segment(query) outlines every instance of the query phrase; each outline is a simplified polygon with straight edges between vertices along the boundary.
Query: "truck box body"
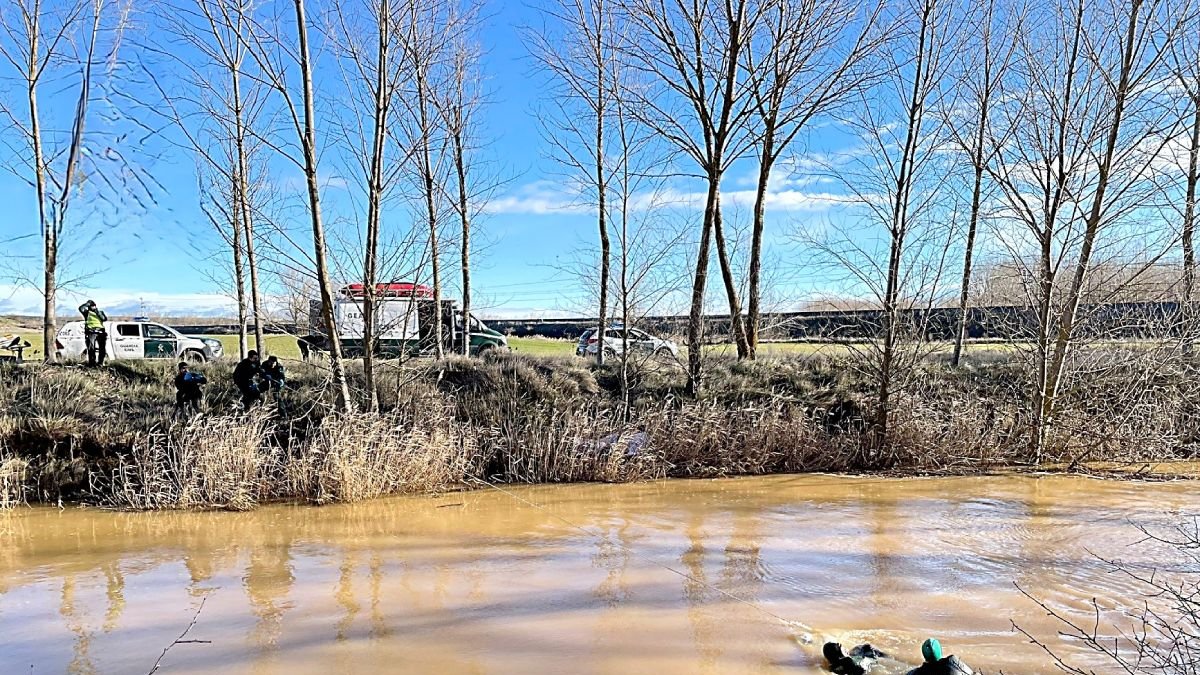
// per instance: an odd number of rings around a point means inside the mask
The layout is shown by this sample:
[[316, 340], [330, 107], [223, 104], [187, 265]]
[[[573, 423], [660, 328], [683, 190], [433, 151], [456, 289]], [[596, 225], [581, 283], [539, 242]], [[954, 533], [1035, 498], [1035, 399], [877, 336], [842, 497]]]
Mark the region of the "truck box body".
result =
[[[434, 352], [437, 322], [441, 320], [443, 344], [445, 351], [457, 351], [463, 337], [461, 319], [452, 300], [442, 300], [439, 313], [433, 301], [431, 290], [424, 286], [403, 282], [376, 285], [375, 302], [376, 353], [386, 357], [414, 356]], [[364, 353], [363, 284], [351, 284], [339, 290], [334, 299], [334, 320], [344, 353], [348, 357], [361, 357]], [[476, 353], [490, 349], [507, 347], [507, 340], [503, 335], [491, 330], [472, 317], [470, 337], [471, 351]], [[309, 315], [311, 329], [317, 337], [325, 333], [320, 300], [311, 300]]]

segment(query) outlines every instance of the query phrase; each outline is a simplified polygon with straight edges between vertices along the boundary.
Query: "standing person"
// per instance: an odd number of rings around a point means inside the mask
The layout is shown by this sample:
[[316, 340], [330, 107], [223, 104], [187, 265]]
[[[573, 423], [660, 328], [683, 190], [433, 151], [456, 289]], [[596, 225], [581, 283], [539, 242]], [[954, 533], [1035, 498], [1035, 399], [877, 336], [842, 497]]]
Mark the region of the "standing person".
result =
[[232, 375], [232, 379], [242, 396], [242, 403], [244, 410], [248, 411], [253, 405], [261, 400], [261, 393], [258, 380], [263, 377], [259, 355], [256, 350], [250, 350], [247, 355], [235, 368]]
[[199, 413], [203, 395], [201, 386], [208, 382], [203, 374], [191, 372], [186, 362], [179, 362], [178, 367], [178, 373], [174, 382], [177, 391], [175, 409], [186, 413], [189, 409], [193, 412]]
[[90, 367], [102, 366], [107, 356], [107, 335], [104, 324], [109, 320], [106, 313], [98, 308], [94, 300], [89, 300], [78, 308], [83, 317], [88, 363]]

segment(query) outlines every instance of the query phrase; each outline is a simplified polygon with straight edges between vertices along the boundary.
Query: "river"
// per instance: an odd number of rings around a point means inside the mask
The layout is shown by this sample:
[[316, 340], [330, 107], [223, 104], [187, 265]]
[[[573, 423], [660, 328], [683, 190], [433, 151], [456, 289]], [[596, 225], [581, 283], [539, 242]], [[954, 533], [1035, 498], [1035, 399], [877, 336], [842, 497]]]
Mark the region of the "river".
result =
[[1077, 664], [1112, 672], [1080, 646], [1057, 638], [1058, 625], [1015, 585], [1057, 609], [1084, 619], [1095, 596], [1109, 619], [1143, 601], [1138, 586], [1096, 558], [1111, 557], [1146, 565], [1165, 561], [1162, 550], [1131, 544], [1142, 538], [1134, 524], [1157, 526], [1200, 509], [1194, 483], [1111, 482], [1077, 477], [992, 477], [897, 479], [806, 475], [623, 485], [566, 485], [504, 488], [329, 507], [269, 506], [250, 513], [116, 513], [93, 509], [35, 507], [0, 514], [0, 673], [146, 673], [194, 619], [185, 637], [162, 657], [160, 673], [654, 673], [818, 673], [819, 644], [803, 644], [806, 632], [848, 643], [866, 640], [914, 661], [921, 640], [932, 635], [979, 670], [1031, 674], [1056, 672], [1040, 650], [1012, 628], [1014, 621]]

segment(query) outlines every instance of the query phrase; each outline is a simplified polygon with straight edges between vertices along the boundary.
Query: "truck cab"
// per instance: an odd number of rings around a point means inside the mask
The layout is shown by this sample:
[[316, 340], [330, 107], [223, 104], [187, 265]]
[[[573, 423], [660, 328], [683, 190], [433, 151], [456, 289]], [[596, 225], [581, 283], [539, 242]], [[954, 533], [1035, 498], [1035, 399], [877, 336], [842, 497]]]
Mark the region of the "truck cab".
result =
[[[466, 333], [469, 337], [470, 353], [474, 355], [480, 355], [492, 350], [508, 348], [507, 337], [501, 333], [490, 328], [474, 315], [470, 315]], [[462, 312], [455, 312], [454, 317], [457, 332], [460, 336], [464, 333], [462, 329]]]

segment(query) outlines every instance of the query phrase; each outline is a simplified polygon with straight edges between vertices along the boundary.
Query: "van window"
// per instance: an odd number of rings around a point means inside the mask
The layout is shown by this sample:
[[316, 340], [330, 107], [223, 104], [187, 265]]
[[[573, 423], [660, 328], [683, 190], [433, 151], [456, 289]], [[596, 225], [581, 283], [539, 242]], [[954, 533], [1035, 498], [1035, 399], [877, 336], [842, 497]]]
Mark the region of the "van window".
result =
[[140, 326], [136, 324], [118, 324], [117, 329], [118, 335], [124, 337], [140, 337]]
[[168, 329], [162, 326], [154, 324], [144, 324], [145, 332], [145, 337], [153, 339], [175, 339], [175, 334]]

